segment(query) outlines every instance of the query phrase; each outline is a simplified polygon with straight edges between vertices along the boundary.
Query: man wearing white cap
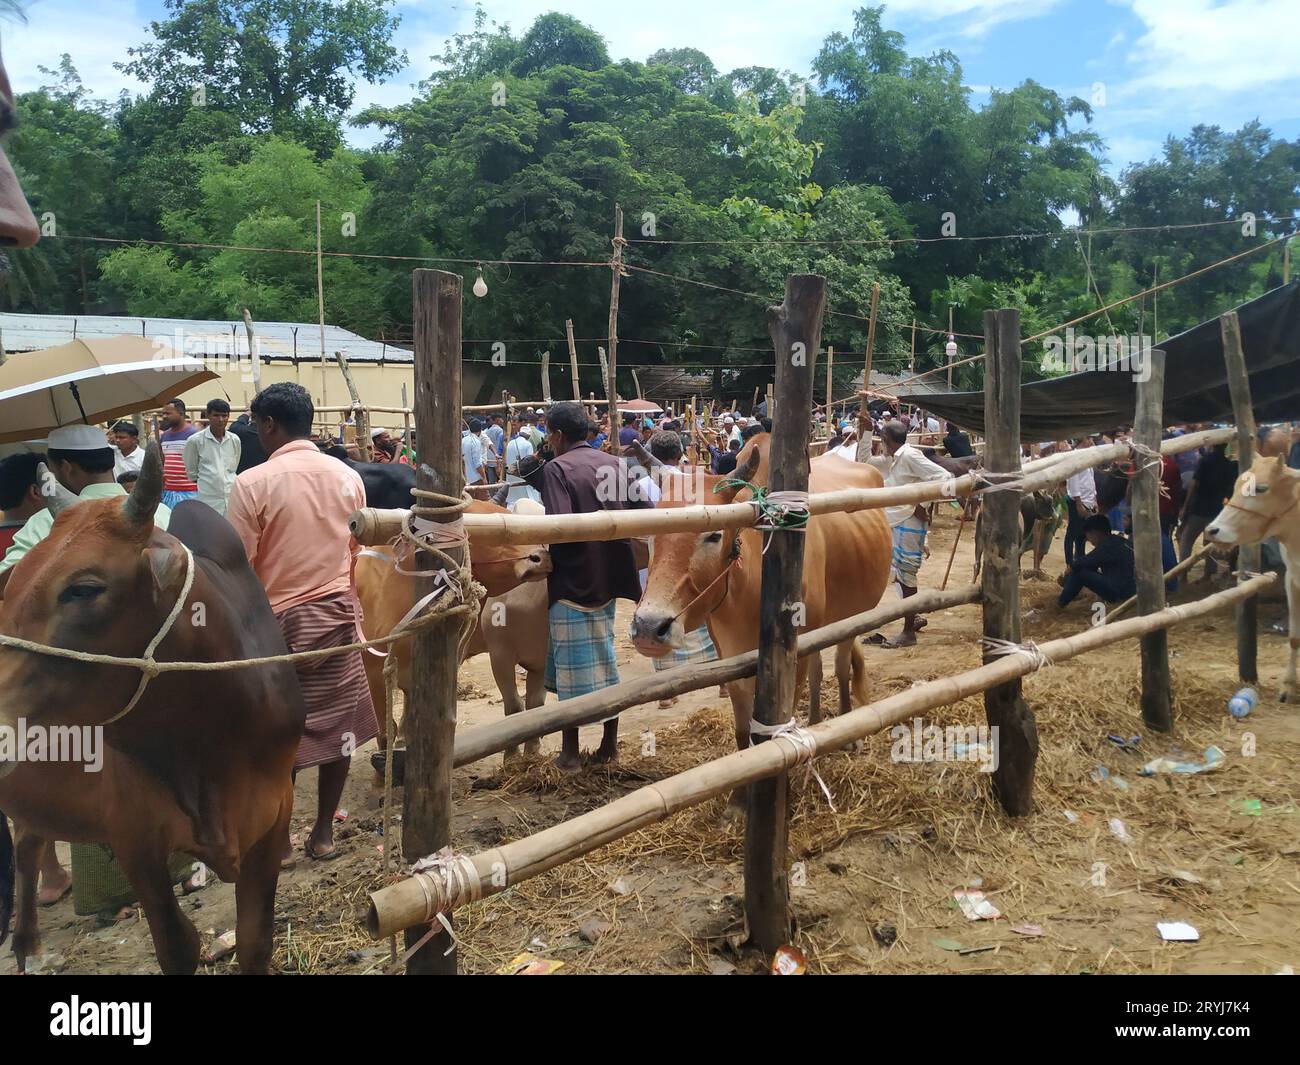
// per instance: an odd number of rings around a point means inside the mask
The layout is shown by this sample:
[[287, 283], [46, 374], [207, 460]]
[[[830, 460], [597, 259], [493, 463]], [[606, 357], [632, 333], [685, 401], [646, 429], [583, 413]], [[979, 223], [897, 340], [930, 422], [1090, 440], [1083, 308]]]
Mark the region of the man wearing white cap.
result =
[[[59, 483], [82, 499], [93, 499], [120, 496], [125, 499], [128, 492], [114, 478], [115, 448], [109, 446], [101, 428], [88, 425], [73, 425], [54, 429], [48, 434], [46, 459], [47, 467]], [[48, 509], [42, 509], [32, 516], [18, 532], [0, 564], [0, 580], [7, 580], [8, 573], [35, 545], [48, 536], [55, 519]], [[157, 528], [165, 530], [169, 525], [170, 509], [160, 503], [156, 511], [154, 521]]]

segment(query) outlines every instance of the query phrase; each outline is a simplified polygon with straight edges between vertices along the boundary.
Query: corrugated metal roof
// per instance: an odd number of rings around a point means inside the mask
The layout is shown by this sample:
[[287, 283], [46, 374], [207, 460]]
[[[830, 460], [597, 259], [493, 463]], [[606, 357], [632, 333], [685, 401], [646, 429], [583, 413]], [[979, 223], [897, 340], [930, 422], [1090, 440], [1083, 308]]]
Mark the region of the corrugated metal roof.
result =
[[[248, 356], [248, 340], [243, 321], [199, 320], [82, 315], [78, 316], [2, 313], [0, 317], [0, 332], [5, 352], [34, 351], [90, 337], [105, 338], [126, 334], [164, 340], [180, 352], [235, 358]], [[311, 359], [320, 357], [320, 326], [315, 323], [254, 322], [254, 329], [261, 358], [272, 362], [294, 358]], [[331, 360], [335, 351], [341, 351], [349, 362], [414, 362], [411, 351], [366, 338], [337, 326], [325, 325], [325, 351]]]

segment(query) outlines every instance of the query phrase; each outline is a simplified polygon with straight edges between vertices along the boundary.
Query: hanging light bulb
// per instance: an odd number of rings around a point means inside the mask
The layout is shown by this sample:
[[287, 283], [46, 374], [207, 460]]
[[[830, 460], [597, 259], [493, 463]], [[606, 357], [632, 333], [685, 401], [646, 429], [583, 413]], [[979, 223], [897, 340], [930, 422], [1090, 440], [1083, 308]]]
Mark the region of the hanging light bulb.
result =
[[477, 269], [477, 276], [472, 288], [474, 295], [479, 298], [485, 297], [488, 291], [488, 287], [483, 277], [482, 268], [480, 265]]
[[957, 355], [958, 349], [954, 336], [950, 334], [945, 345], [945, 353], [948, 360], [950, 361]]

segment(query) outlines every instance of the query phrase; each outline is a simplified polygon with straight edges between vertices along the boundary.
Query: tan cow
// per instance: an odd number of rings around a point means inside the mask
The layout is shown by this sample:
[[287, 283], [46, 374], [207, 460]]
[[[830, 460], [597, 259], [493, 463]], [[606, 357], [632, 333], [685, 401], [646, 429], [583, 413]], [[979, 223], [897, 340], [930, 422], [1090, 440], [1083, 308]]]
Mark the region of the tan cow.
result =
[[1290, 653], [1288, 666], [1279, 694], [1279, 701], [1295, 701], [1298, 693], [1297, 662], [1300, 657], [1300, 509], [1300, 471], [1288, 469], [1282, 456], [1270, 458], [1256, 458], [1250, 470], [1239, 476], [1232, 497], [1205, 531], [1205, 541], [1228, 546], [1250, 544], [1277, 537], [1286, 570], [1286, 586], [1289, 614]]
[[[471, 547], [471, 564], [474, 576], [489, 591], [480, 615], [480, 623], [467, 648], [465, 658], [487, 651], [507, 715], [543, 704], [545, 698], [544, 677], [548, 638], [546, 577], [551, 569], [549, 555], [542, 547], [512, 545]], [[364, 617], [361, 630], [369, 640], [391, 632], [415, 603], [413, 578], [396, 570], [391, 549], [366, 549], [358, 556], [354, 578]], [[386, 748], [385, 694], [383, 676], [384, 656], [365, 653], [364, 666], [380, 725], [379, 746]], [[395, 643], [397, 686], [407, 697], [410, 690], [410, 641]], [[525, 701], [520, 703], [515, 676], [515, 665], [523, 665], [528, 672]], [[505, 509], [485, 501], [474, 501], [469, 513], [501, 513]], [[525, 499], [516, 505], [519, 513], [542, 513], [539, 505]], [[540, 745], [534, 740], [525, 749], [531, 752]], [[507, 759], [516, 751], [505, 751]]]
[[[721, 531], [656, 535], [647, 586], [633, 619], [631, 637], [638, 651], [653, 658], [667, 654], [687, 633], [706, 623], [720, 657], [731, 657], [757, 648], [759, 639], [762, 531], [739, 526]], [[883, 509], [815, 516], [809, 523], [805, 541], [803, 581], [804, 630], [817, 628], [876, 606], [887, 585], [893, 540]], [[882, 486], [882, 477], [874, 467], [827, 455], [811, 465], [810, 492]], [[840, 713], [867, 701], [863, 653], [855, 638], [837, 645], [836, 656]], [[753, 678], [729, 683], [738, 749], [749, 746], [754, 694]], [[754, 438], [741, 453], [735, 478], [766, 485], [768, 434]], [[749, 499], [748, 489], [712, 491], [724, 478], [705, 476], [705, 501], [731, 502]], [[810, 657], [800, 659], [797, 689], [807, 681]], [[683, 500], [664, 498], [659, 507], [682, 506]]]

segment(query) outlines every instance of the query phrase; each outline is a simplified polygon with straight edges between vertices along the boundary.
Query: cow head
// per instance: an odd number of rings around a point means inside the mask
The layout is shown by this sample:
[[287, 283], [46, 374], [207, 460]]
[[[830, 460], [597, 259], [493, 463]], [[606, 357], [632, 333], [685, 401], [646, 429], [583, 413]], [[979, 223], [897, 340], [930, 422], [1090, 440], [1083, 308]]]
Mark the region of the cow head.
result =
[[[0, 609], [0, 632], [48, 645], [126, 657], [138, 657], [158, 630], [182, 589], [187, 563], [183, 548], [172, 537], [154, 530], [154, 514], [162, 493], [162, 459], [157, 442], [149, 445], [134, 491], [129, 496], [79, 501], [41, 467], [41, 481], [54, 521], [50, 533], [13, 568]], [[69, 660], [11, 648], [0, 648], [0, 725], [14, 730], [20, 717], [34, 725], [99, 725], [126, 706], [139, 683], [140, 673], [134, 669]], [[14, 766], [0, 764], [0, 776]]]
[[[638, 652], [649, 657], [662, 657], [681, 644], [686, 634], [700, 627], [726, 597], [731, 569], [739, 563], [741, 524], [721, 530], [662, 534], [654, 536], [647, 585], [631, 624], [630, 637]], [[749, 447], [730, 477], [705, 477], [705, 500], [730, 504], [742, 490], [748, 498], [748, 490], [733, 484], [719, 490], [717, 486], [733, 479], [754, 482], [763, 460], [759, 447]], [[658, 504], [659, 508], [682, 506], [686, 502], [680, 498], [669, 498], [668, 487], [671, 482], [665, 482], [665, 494]]]
[[[495, 546], [471, 544], [471, 565], [474, 579], [484, 586], [489, 596], [501, 595], [524, 583], [545, 579], [552, 569], [549, 553], [545, 546], [508, 544]], [[467, 513], [506, 513], [505, 508], [483, 500], [475, 500], [468, 508]], [[515, 505], [517, 514], [532, 514], [545, 513], [541, 505], [529, 500], [521, 500]]]
[[1300, 504], [1300, 472], [1288, 469], [1282, 456], [1268, 458], [1256, 457], [1250, 470], [1239, 475], [1231, 498], [1205, 531], [1206, 542], [1228, 546], [1254, 543], [1284, 533], [1279, 520], [1288, 514], [1292, 523], [1298, 521], [1296, 505]]

